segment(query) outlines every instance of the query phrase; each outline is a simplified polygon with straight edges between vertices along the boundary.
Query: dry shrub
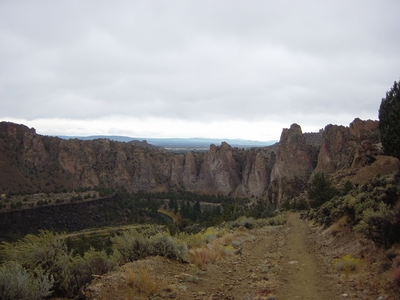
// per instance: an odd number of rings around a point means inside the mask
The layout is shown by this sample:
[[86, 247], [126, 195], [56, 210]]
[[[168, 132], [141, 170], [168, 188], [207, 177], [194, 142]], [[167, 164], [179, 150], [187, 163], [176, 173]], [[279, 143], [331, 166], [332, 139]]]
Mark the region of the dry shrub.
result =
[[126, 278], [127, 284], [131, 287], [136, 288], [141, 294], [148, 295], [155, 294], [158, 290], [158, 284], [156, 278], [152, 275], [148, 266], [144, 265], [139, 265], [136, 270], [130, 269], [127, 271]]
[[223, 235], [223, 231], [217, 229], [213, 227], [210, 227], [205, 230], [201, 232], [195, 234], [191, 234], [183, 233], [178, 234], [177, 238], [183, 242], [186, 243], [188, 248], [190, 249], [202, 247], [214, 240], [220, 236]]
[[334, 264], [337, 269], [345, 273], [346, 278], [348, 278], [351, 272], [355, 272], [357, 269], [359, 262], [359, 260], [351, 257], [350, 255], [346, 255], [339, 259], [336, 259], [334, 263]]
[[343, 216], [337, 221], [333, 224], [331, 226], [329, 229], [332, 235], [335, 236], [340, 233], [341, 233], [346, 230], [347, 227], [348, 229], [348, 216]]
[[134, 287], [135, 281], [135, 276], [133, 271], [130, 267], [130, 270], [129, 268], [126, 274], [126, 281], [128, 286], [133, 287]]
[[232, 233], [228, 233], [230, 234], [227, 234], [220, 238], [220, 242], [221, 244], [226, 246], [231, 245], [231, 243], [235, 240], [236, 236], [236, 235]]
[[205, 264], [212, 262], [215, 258], [212, 254], [211, 248], [203, 247], [202, 248], [192, 249], [187, 252], [187, 258], [189, 262], [195, 265], [199, 268], [203, 268]]
[[207, 246], [189, 250], [187, 253], [187, 258], [190, 263], [196, 265], [199, 269], [203, 268], [205, 264], [213, 263], [224, 258], [225, 256], [234, 254], [235, 250], [232, 246], [224, 246], [216, 242], [211, 243], [213, 244]]

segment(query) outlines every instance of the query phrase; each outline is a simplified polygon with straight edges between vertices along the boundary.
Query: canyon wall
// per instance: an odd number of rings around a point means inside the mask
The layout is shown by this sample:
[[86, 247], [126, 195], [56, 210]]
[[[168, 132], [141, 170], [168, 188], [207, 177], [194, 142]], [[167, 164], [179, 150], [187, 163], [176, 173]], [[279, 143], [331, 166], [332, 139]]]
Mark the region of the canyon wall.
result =
[[329, 124], [325, 127], [318, 157], [318, 162], [314, 172], [323, 172], [326, 174], [330, 174], [340, 170], [352, 168], [357, 168], [365, 166], [373, 162], [375, 155], [379, 155], [383, 153], [380, 143], [380, 138], [378, 125], [378, 121], [366, 120], [365, 122], [357, 118], [348, 127]]
[[301, 128], [298, 124], [292, 124], [289, 129], [283, 129], [280, 139], [276, 158], [276, 162], [273, 167], [271, 174], [271, 183], [268, 189], [268, 197], [271, 202], [275, 204], [280, 204], [284, 199], [297, 196], [300, 191], [304, 189], [307, 182], [313, 170], [311, 154], [304, 135], [303, 134]]
[[371, 163], [376, 155], [380, 154], [378, 122], [356, 119], [348, 126], [328, 125], [318, 133], [303, 134], [300, 125], [292, 124], [289, 129], [283, 129], [279, 143], [274, 146], [244, 150], [232, 147], [224, 142], [220, 146], [212, 145], [207, 153], [189, 152], [185, 154], [174, 153], [135, 142], [118, 142], [102, 139], [87, 141], [75, 139], [67, 140], [37, 134], [34, 129], [8, 122], [0, 122], [0, 193], [23, 193], [41, 191], [53, 191], [83, 187], [100, 186], [118, 188], [123, 187], [131, 192], [143, 191], [187, 190], [192, 192], [226, 194], [248, 197], [262, 197], [278, 205], [284, 200], [298, 195], [303, 190], [314, 172], [324, 172], [329, 174], [341, 169], [362, 167]]

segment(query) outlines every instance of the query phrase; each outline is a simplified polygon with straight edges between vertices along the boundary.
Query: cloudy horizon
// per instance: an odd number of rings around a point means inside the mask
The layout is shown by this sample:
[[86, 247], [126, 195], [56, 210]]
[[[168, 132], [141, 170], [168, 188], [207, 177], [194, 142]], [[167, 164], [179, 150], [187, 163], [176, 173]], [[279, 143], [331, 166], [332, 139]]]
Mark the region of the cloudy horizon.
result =
[[278, 140], [283, 128], [288, 128], [293, 122], [299, 124], [304, 132], [317, 131], [329, 124], [348, 125], [356, 118], [377, 120], [381, 100], [399, 77], [400, 63], [400, 1], [391, 0], [323, 1], [306, 0], [262, 1], [77, 1], [1, 1], [0, 6], [0, 89], [1, 101], [0, 120], [21, 123], [35, 128], [38, 133], [48, 135], [121, 135], [135, 137], [178, 137], [237, 138], [263, 141]]

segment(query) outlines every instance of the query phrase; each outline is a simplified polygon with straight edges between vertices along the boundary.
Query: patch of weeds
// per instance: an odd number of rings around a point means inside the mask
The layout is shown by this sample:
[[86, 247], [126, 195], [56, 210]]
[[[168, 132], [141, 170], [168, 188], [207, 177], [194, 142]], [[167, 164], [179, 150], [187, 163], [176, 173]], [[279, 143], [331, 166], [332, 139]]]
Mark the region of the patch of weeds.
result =
[[286, 220], [286, 215], [282, 214], [280, 214], [273, 217], [267, 219], [267, 221], [268, 225], [273, 226], [277, 226], [286, 224], [287, 218]]
[[192, 249], [187, 252], [187, 258], [190, 263], [196, 265], [199, 269], [203, 269], [206, 264], [210, 263], [214, 263], [217, 259], [216, 253], [211, 249], [207, 247], [201, 247], [203, 248]]
[[177, 235], [177, 239], [178, 239], [186, 243], [189, 249], [201, 247], [209, 243], [217, 238], [217, 237], [222, 235], [223, 233], [215, 228], [214, 227], [210, 227], [205, 230], [206, 231], [199, 232], [195, 234], [191, 234], [181, 233]]
[[334, 236], [335, 236], [343, 232], [346, 228], [348, 224], [348, 218], [347, 216], [343, 216], [337, 221], [331, 225], [329, 229], [331, 234]]
[[351, 272], [355, 272], [356, 271], [359, 264], [359, 260], [355, 258], [354, 258], [347, 254], [341, 258], [335, 260], [334, 263], [335, 267], [339, 270], [345, 273], [346, 278], [348, 279], [350, 275]]
[[220, 242], [221, 244], [226, 246], [231, 245], [231, 243], [235, 240], [236, 236], [236, 235], [232, 233], [229, 233], [220, 238]]
[[189, 250], [186, 256], [188, 261], [193, 264], [200, 269], [204, 268], [205, 264], [214, 263], [217, 261], [222, 259], [227, 256], [233, 255], [235, 253], [235, 249], [232, 245], [224, 246], [215, 241], [211, 244], [207, 245], [207, 246]]
[[148, 266], [142, 265], [141, 264], [133, 273], [133, 270], [129, 270], [127, 276], [127, 281], [128, 285], [137, 289], [141, 294], [146, 295], [151, 295], [157, 292], [158, 290], [158, 286], [159, 286], [156, 279], [151, 273]]

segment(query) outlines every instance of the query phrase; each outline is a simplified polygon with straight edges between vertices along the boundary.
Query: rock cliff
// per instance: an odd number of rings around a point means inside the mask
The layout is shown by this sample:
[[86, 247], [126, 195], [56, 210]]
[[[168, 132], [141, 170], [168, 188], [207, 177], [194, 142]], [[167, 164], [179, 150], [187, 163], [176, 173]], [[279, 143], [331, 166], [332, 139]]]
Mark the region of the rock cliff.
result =
[[224, 194], [237, 193], [243, 196], [262, 195], [269, 183], [269, 175], [272, 163], [269, 157], [270, 153], [267, 149], [261, 148], [248, 152], [244, 150], [230, 147], [227, 143], [223, 143], [219, 146], [212, 145], [207, 153], [195, 153], [179, 154], [142, 146], [135, 143], [128, 143], [111, 141], [107, 139], [99, 139], [88, 141], [75, 139], [67, 140], [35, 134], [35, 130], [28, 127], [7, 122], [0, 122], [0, 151], [2, 167], [0, 178], [0, 188], [2, 193], [19, 193], [41, 191], [54, 191], [58, 189], [69, 189], [81, 187], [101, 186], [118, 188], [123, 187], [130, 191], [152, 191], [182, 189], [202, 193], [213, 193]]
[[302, 132], [301, 127], [297, 124], [292, 124], [289, 129], [283, 129], [280, 139], [277, 153], [276, 162], [273, 167], [271, 174], [271, 184], [268, 189], [268, 197], [271, 202], [278, 205], [285, 199], [297, 196], [304, 188], [305, 183], [307, 182], [313, 170], [311, 155], [305, 137]]
[[0, 122], [0, 193], [29, 193], [39, 191], [53, 191], [83, 187], [100, 186], [118, 188], [122, 187], [131, 192], [140, 191], [187, 190], [192, 192], [226, 194], [248, 197], [260, 197], [278, 205], [288, 198], [296, 196], [304, 189], [312, 174], [323, 172], [330, 174], [339, 170], [359, 168], [370, 164], [380, 154], [378, 121], [355, 119], [349, 126], [327, 125], [321, 132], [303, 134], [300, 125], [292, 124], [289, 129], [283, 129], [279, 143], [274, 146], [245, 150], [232, 147], [224, 142], [220, 146], [212, 145], [207, 153], [191, 152], [184, 154], [174, 153], [133, 142], [128, 143], [99, 139], [88, 141], [75, 139], [67, 140], [37, 134], [34, 129], [8, 122]]
[[351, 168], [357, 168], [365, 166], [371, 163], [374, 159], [374, 155], [382, 154], [379, 146], [380, 138], [379, 134], [378, 121], [366, 120], [365, 122], [357, 118], [348, 127], [330, 124], [325, 127], [323, 134], [318, 158], [318, 162], [314, 172], [323, 172], [326, 174], [330, 174], [340, 170]]

